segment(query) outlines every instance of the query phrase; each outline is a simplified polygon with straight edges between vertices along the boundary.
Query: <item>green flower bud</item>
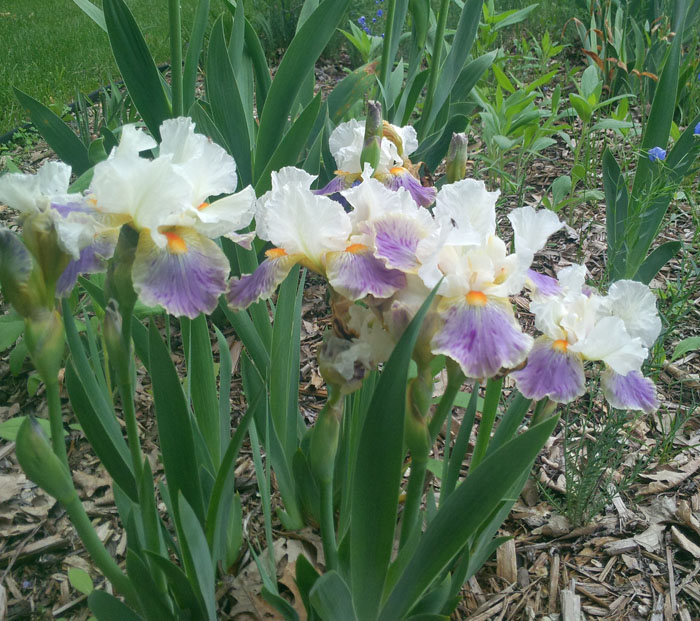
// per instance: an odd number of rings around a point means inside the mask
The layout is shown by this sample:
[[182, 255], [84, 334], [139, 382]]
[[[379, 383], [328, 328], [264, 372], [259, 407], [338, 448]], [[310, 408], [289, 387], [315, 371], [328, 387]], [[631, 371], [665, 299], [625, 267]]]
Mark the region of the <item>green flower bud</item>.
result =
[[45, 306], [52, 306], [56, 282], [72, 259], [71, 255], [64, 250], [59, 243], [58, 236], [53, 219], [47, 210], [28, 215], [23, 221], [23, 238], [28, 249], [37, 261], [46, 286], [46, 291], [50, 298], [45, 299]]
[[382, 119], [382, 114], [381, 103], [374, 101], [368, 101], [368, 112], [365, 127], [365, 131], [363, 147], [361, 154], [361, 168], [364, 168], [364, 163], [369, 163], [373, 170], [376, 170], [380, 159], [381, 149], [381, 144], [384, 127]]
[[24, 420], [18, 432], [16, 442], [16, 455], [21, 466], [27, 477], [49, 494], [65, 505], [75, 498], [76, 494], [70, 474], [53, 451], [42, 429], [34, 417], [30, 416]]
[[447, 174], [447, 179], [450, 184], [464, 179], [466, 174], [467, 150], [468, 139], [466, 133], [454, 133], [450, 143], [446, 160]]
[[118, 384], [121, 385], [128, 383], [130, 379], [130, 364], [131, 358], [130, 343], [130, 339], [124, 339], [122, 331], [122, 318], [118, 310], [118, 303], [113, 299], [106, 305], [103, 326], [103, 334], [109, 356], [110, 364], [114, 368]]
[[343, 412], [344, 401], [339, 393], [330, 392], [328, 401], [319, 414], [311, 436], [309, 460], [311, 469], [314, 475], [320, 483], [327, 483], [331, 481], [333, 474], [335, 460], [338, 446], [339, 430]]
[[407, 387], [407, 407], [404, 434], [406, 444], [415, 458], [427, 457], [431, 446], [427, 417], [431, 403], [433, 383], [429, 364], [419, 368], [418, 375], [410, 381]]
[[34, 309], [42, 304], [44, 285], [36, 265], [30, 253], [17, 235], [7, 229], [0, 229], [0, 284], [5, 298], [16, 310], [23, 317], [30, 315]]
[[37, 307], [31, 315], [25, 318], [25, 342], [35, 367], [41, 378], [46, 382], [55, 380], [62, 365], [65, 335], [62, 320], [57, 311], [41, 307]]

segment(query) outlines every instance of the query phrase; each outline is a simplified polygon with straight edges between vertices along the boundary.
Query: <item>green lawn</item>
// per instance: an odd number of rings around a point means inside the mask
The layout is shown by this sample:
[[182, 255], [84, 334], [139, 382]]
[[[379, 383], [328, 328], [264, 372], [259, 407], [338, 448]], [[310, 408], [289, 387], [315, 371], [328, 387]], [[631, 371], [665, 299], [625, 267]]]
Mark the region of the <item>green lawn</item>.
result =
[[[87, 93], [119, 77], [106, 34], [70, 0], [4, 0], [0, 5], [0, 47], [2, 54], [0, 65], [0, 134], [7, 132], [27, 119], [14, 97], [12, 86], [17, 87], [48, 105], [55, 104], [59, 112], [62, 105], [75, 99], [76, 87]], [[169, 56], [167, 33], [167, 3], [163, 0], [127, 0], [143, 31], [147, 42], [158, 63], [166, 62]], [[189, 25], [197, 0], [182, 0], [183, 12], [183, 24]], [[212, 2], [214, 8], [221, 10], [217, 2]]]

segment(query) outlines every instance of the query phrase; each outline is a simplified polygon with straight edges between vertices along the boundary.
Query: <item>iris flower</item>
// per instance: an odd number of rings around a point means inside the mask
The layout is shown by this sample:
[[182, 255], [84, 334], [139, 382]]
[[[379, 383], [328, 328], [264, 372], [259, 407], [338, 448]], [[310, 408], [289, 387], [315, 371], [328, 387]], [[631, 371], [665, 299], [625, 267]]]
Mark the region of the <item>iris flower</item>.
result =
[[524, 368], [512, 374], [521, 393], [528, 398], [539, 399], [547, 397], [556, 402], [568, 403], [585, 393], [584, 361], [601, 361], [606, 365], [601, 380], [604, 395], [614, 408], [640, 410], [648, 413], [653, 412], [658, 406], [653, 383], [642, 375], [640, 370], [649, 348], [658, 336], [661, 326], [653, 294], [646, 285], [635, 281], [621, 280], [612, 284], [606, 296], [600, 295], [585, 285], [586, 268], [582, 265], [573, 265], [560, 271], [557, 292], [536, 291], [530, 308], [535, 314], [536, 327], [544, 334], [537, 338]]
[[437, 195], [435, 217], [442, 225], [440, 239], [430, 256], [423, 258], [423, 264], [418, 272], [427, 288], [432, 288], [443, 278], [438, 293], [441, 297], [437, 308], [442, 323], [433, 335], [431, 345], [433, 354], [443, 354], [455, 360], [468, 377], [487, 378], [496, 376], [502, 368], [516, 367], [524, 361], [532, 344], [532, 338], [523, 333], [514, 315], [509, 297], [519, 292], [524, 285], [535, 253], [543, 247], [548, 237], [562, 226], [555, 214], [547, 210], [536, 211], [530, 207], [517, 208], [509, 216], [515, 236], [515, 252], [508, 254], [505, 243], [496, 235], [495, 205], [499, 192], [487, 192], [482, 181], [467, 179], [443, 187]]
[[239, 243], [249, 244], [251, 234], [241, 235], [235, 232], [249, 225], [253, 217], [255, 196], [252, 187], [209, 203], [207, 197], [234, 192], [237, 182], [235, 162], [224, 150], [204, 136], [194, 133], [194, 125], [190, 119], [182, 117], [165, 121], [161, 127], [162, 142], [158, 156], [153, 159], [141, 158], [139, 153], [159, 146], [152, 138], [132, 125], [123, 127], [120, 142], [107, 159], [96, 166], [89, 193], [97, 211], [112, 218], [118, 225], [127, 224], [140, 232], [132, 272], [133, 285], [142, 302], [148, 305], [160, 305], [172, 314], [194, 318], [200, 313], [213, 311], [221, 294], [225, 292], [229, 273], [228, 260], [213, 238], [224, 235]]
[[335, 291], [351, 300], [357, 300], [369, 295], [381, 298], [388, 297], [405, 284], [405, 277], [402, 272], [387, 266], [383, 260], [375, 256], [374, 249], [368, 244], [371, 234], [369, 229], [359, 226], [360, 221], [348, 214], [338, 202], [312, 192], [310, 188], [315, 178], [304, 171], [293, 167], [286, 167], [272, 174], [272, 189], [260, 198], [256, 210], [257, 235], [275, 246], [266, 252], [266, 258], [254, 273], [230, 280], [228, 302], [235, 308], [244, 308], [257, 300], [269, 298], [295, 264], [300, 264], [325, 276]]
[[[407, 156], [418, 148], [417, 135], [412, 126], [398, 127], [384, 121], [384, 126], [380, 157], [373, 176], [391, 189], [406, 188], [418, 205], [429, 206], [434, 202], [436, 191], [434, 187], [424, 187], [411, 171], [413, 166]], [[353, 119], [336, 127], [331, 134], [329, 140], [329, 147], [338, 168], [335, 179], [317, 192], [325, 195], [339, 192], [361, 181], [363, 172], [361, 160], [366, 122]]]
[[[44, 164], [35, 175], [15, 173], [0, 176], [0, 200], [20, 212], [26, 235], [37, 226], [54, 228], [59, 249], [65, 257], [47, 257], [47, 260], [63, 269], [56, 283], [56, 295], [63, 296], [70, 292], [76, 281], [78, 274], [98, 272], [104, 270], [104, 261], [112, 255], [116, 241], [116, 234], [95, 212], [91, 203], [82, 194], [69, 192], [71, 167], [63, 163], [51, 161]], [[44, 242], [40, 251], [46, 251], [48, 245]]]

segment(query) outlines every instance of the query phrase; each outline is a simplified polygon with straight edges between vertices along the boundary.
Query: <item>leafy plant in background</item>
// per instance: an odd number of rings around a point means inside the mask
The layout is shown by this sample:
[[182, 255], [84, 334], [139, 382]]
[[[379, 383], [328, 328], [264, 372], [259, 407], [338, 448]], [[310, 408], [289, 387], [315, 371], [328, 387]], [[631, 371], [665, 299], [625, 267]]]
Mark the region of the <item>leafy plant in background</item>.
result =
[[[530, 83], [522, 82], [513, 77], [515, 85], [498, 64], [494, 64], [492, 68], [497, 83], [494, 91], [478, 87], [475, 91], [475, 99], [483, 111], [479, 113], [486, 151], [482, 157], [490, 171], [501, 180], [502, 184], [517, 193], [520, 203], [525, 189], [523, 185], [528, 165], [537, 154], [556, 143], [553, 136], [562, 132], [569, 126], [561, 121], [561, 90], [560, 85], [549, 91], [549, 98], [544, 95], [543, 90], [554, 78], [557, 71], [551, 71]], [[507, 165], [514, 162], [514, 172], [508, 171]]]
[[[668, 50], [674, 36], [681, 36], [688, 52], [682, 58], [681, 84], [683, 88], [684, 97], [678, 97], [677, 120], [683, 123], [688, 116], [692, 116], [692, 109], [681, 101], [688, 96], [687, 82], [698, 65], [696, 55], [691, 51], [697, 47], [698, 38], [696, 25], [700, 16], [700, 3], [695, 0], [691, 2], [675, 2], [675, 8], [672, 12], [672, 2], [651, 2], [646, 3], [639, 2], [604, 0], [585, 0], [590, 20], [590, 26], [576, 18], [572, 18], [579, 36], [583, 53], [587, 56], [589, 66], [597, 66], [601, 73], [607, 94], [613, 96], [625, 93], [634, 94], [643, 105], [652, 101]], [[672, 26], [669, 17], [675, 11], [675, 20]]]
[[[668, 208], [677, 188], [689, 172], [700, 150], [700, 142], [695, 134], [695, 126], [700, 120], [697, 115], [666, 154], [676, 101], [665, 94], [677, 92], [682, 36], [677, 36], [670, 47], [659, 82], [659, 87], [652, 103], [634, 175], [629, 186], [612, 151], [608, 148], [603, 155], [603, 182], [605, 191], [609, 279], [614, 280], [620, 278], [632, 278], [646, 283], [650, 282], [659, 270], [680, 248], [680, 242], [670, 240], [648, 253], [659, 232]], [[685, 14], [685, 3], [681, 2], [677, 8], [681, 17]], [[654, 156], [655, 147], [665, 152], [663, 159]]]
[[[603, 99], [603, 86], [598, 69], [593, 64], [584, 69], [580, 81], [576, 86], [578, 93], [569, 93], [569, 101], [572, 107], [568, 113], [575, 112], [581, 123], [581, 135], [574, 146], [569, 138], [569, 144], [573, 151], [574, 161], [572, 168], [572, 184], [575, 188], [577, 181], [582, 181], [585, 187], [590, 186], [589, 177], [590, 173], [594, 168], [591, 163], [596, 161], [597, 153], [591, 152], [595, 145], [593, 136], [596, 131], [613, 130], [620, 132], [634, 127], [633, 123], [627, 119], [603, 118], [596, 121], [595, 117], [597, 112], [610, 106], [613, 102], [626, 99], [629, 94], [620, 94], [607, 99]], [[586, 150], [581, 163], [581, 152], [585, 145]]]

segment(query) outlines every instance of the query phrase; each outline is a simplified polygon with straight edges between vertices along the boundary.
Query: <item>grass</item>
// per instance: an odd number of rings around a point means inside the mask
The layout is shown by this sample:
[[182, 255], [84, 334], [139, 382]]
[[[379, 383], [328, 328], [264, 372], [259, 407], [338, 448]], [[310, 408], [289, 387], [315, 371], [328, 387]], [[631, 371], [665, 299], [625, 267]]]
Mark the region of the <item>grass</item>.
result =
[[[0, 136], [23, 123], [27, 118], [14, 96], [12, 86], [19, 88], [60, 113], [65, 104], [74, 100], [77, 88], [87, 93], [119, 77], [106, 34], [70, 0], [4, 0], [0, 8], [0, 36], [4, 58], [0, 66]], [[126, 0], [141, 27], [150, 49], [158, 63], [166, 62], [169, 56], [167, 6], [162, 0]], [[189, 25], [197, 0], [182, 0], [183, 12], [183, 23]]]

